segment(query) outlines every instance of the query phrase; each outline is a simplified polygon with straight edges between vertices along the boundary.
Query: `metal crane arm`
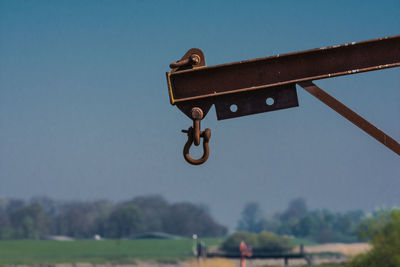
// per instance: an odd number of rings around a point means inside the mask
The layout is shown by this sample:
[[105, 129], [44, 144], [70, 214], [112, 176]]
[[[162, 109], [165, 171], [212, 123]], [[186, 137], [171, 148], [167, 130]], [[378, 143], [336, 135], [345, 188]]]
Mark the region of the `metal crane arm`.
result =
[[[211, 106], [215, 103], [217, 118], [220, 120], [298, 106], [296, 83], [395, 152], [400, 155], [400, 144], [334, 98], [312, 83], [313, 80], [323, 79], [400, 66], [400, 35], [359, 42], [355, 42], [292, 53], [207, 67], [205, 63], [204, 53], [199, 49], [191, 49], [183, 56], [181, 60], [171, 64], [172, 71], [167, 73], [168, 90], [171, 104], [175, 105], [190, 118], [195, 121], [192, 133], [197, 136], [195, 145], [199, 145], [199, 139], [202, 133], [199, 128], [201, 119], [205, 117]], [[190, 155], [187, 148], [185, 155]], [[211, 134], [208, 134], [207, 143]], [[196, 113], [192, 113], [195, 108]]]

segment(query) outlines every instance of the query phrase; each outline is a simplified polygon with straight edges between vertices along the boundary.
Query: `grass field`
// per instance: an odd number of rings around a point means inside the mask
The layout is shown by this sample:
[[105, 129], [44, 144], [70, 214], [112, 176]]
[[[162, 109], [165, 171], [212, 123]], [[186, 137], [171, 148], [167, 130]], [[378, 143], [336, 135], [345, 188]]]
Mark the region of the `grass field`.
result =
[[[90, 240], [68, 241], [40, 241], [28, 240], [0, 241], [0, 264], [14, 264], [67, 263], [80, 262], [103, 263], [108, 262], [131, 263], [138, 259], [142, 260], [171, 261], [193, 257], [192, 252], [192, 239], [168, 240], [148, 240], [104, 240], [98, 241]], [[221, 243], [222, 239], [215, 238], [201, 239], [208, 246], [214, 246]]]
[[[91, 263], [133, 263], [138, 260], [145, 261], [150, 260], [164, 262], [173, 262], [193, 258], [192, 249], [193, 241], [189, 239], [168, 240], [164, 239], [159, 240], [153, 239], [147, 239], [143, 240], [102, 240], [98, 241], [90, 240], [64, 241], [46, 241], [24, 240], [0, 241], [0, 265], [9, 264], [40, 264], [73, 263], [82, 262]], [[219, 245], [223, 242], [222, 238], [207, 238], [201, 240], [209, 247], [214, 247]], [[344, 267], [344, 265], [314, 265], [322, 267]], [[218, 261], [215, 266], [229, 266]], [[301, 240], [295, 240], [295, 243], [305, 243]], [[210, 262], [199, 266], [201, 267], [208, 266]], [[189, 267], [194, 265], [189, 262]]]

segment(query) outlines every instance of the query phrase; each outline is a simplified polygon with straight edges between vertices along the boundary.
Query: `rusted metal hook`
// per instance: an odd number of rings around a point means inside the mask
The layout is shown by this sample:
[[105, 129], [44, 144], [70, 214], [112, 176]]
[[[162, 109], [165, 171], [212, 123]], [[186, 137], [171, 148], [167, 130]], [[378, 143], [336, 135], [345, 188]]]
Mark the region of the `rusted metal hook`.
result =
[[[183, 152], [184, 157], [187, 162], [193, 165], [199, 165], [204, 163], [208, 159], [209, 155], [209, 140], [211, 136], [211, 130], [207, 127], [204, 132], [200, 130], [200, 122], [203, 118], [204, 113], [202, 109], [198, 107], [193, 107], [191, 110], [191, 117], [193, 121], [193, 126], [186, 130], [181, 131], [188, 134], [188, 139], [184, 147]], [[193, 142], [195, 146], [199, 146], [201, 137], [203, 140], [203, 156], [198, 159], [193, 159], [190, 155], [190, 148]]]
[[193, 127], [192, 126], [187, 130], [182, 130], [182, 132], [187, 133], [188, 137], [188, 139], [184, 147], [183, 151], [183, 155], [186, 161], [191, 164], [194, 165], [200, 165], [207, 161], [207, 160], [209, 156], [209, 142], [211, 135], [211, 130], [208, 128], [205, 129], [205, 131], [201, 131], [200, 135], [203, 139], [203, 154], [201, 158], [197, 159], [192, 158], [190, 155], [190, 148], [194, 141], [194, 135], [195, 131]]

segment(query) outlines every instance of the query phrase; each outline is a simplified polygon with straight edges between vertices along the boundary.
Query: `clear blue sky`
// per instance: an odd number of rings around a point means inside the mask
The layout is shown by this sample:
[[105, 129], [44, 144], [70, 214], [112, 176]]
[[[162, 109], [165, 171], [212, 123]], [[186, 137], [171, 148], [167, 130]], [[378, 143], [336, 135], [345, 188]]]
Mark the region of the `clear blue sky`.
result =
[[[307, 198], [310, 208], [327, 208], [335, 210], [366, 209], [400, 204], [400, 161], [398, 156], [309, 95], [298, 87], [300, 107], [218, 122], [213, 108], [202, 124], [212, 129], [211, 156], [205, 165], [192, 167], [183, 160], [181, 153], [186, 137], [179, 131], [190, 126], [190, 121], [176, 108], [169, 104], [165, 76], [169, 63], [180, 58], [189, 48], [198, 47], [205, 52], [207, 64], [212, 65], [337, 44], [400, 34], [400, 1], [97, 1], [0, 1], [0, 196], [26, 198], [43, 194], [58, 199], [127, 199], [139, 195], [159, 193], [171, 201], [190, 201], [209, 205], [212, 213], [222, 223], [234, 227], [245, 202], [257, 200], [268, 214], [284, 208], [291, 199], [301, 196]], [[400, 68], [385, 70], [315, 82], [396, 139], [400, 140]]]

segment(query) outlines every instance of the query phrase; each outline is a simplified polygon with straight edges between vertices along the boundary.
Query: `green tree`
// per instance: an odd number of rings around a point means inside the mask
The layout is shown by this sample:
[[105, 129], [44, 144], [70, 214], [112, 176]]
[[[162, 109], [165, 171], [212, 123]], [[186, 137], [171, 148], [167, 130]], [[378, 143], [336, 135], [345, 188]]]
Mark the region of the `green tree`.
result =
[[360, 235], [364, 238], [368, 238], [373, 248], [367, 253], [357, 256], [349, 265], [351, 267], [362, 267], [366, 266], [371, 267], [396, 267], [400, 266], [400, 209], [392, 209], [391, 211], [383, 210], [379, 212], [373, 217], [368, 218], [364, 220], [360, 227]]
[[285, 238], [279, 236], [269, 232], [261, 232], [260, 234], [256, 234], [247, 232], [235, 232], [225, 240], [222, 245], [222, 249], [229, 252], [239, 252], [239, 245], [243, 240], [248, 246], [252, 246], [253, 252], [264, 253], [282, 253], [291, 250], [292, 246], [289, 241]]
[[313, 229], [315, 229], [315, 226], [316, 222], [314, 218], [314, 217], [309, 214], [305, 215], [294, 228], [292, 231], [295, 236], [302, 237], [307, 237], [312, 235], [313, 233]]
[[277, 233], [280, 228], [281, 224], [282, 224], [277, 216], [273, 216], [275, 217], [266, 217], [261, 220], [261, 225], [262, 231], [272, 232], [273, 233]]
[[171, 234], [186, 236], [190, 237], [195, 233], [202, 237], [209, 237], [222, 236], [226, 235], [227, 231], [226, 227], [219, 224], [213, 219], [207, 210], [203, 206], [185, 202], [177, 203], [169, 206], [168, 213], [164, 213], [163, 223], [164, 231]]
[[90, 227], [88, 220], [87, 215], [89, 211], [89, 203], [74, 202], [65, 204], [62, 208], [61, 213], [57, 218], [56, 222], [57, 234], [80, 238], [89, 237]]
[[0, 198], [0, 239], [11, 239], [13, 235], [13, 230], [11, 226], [10, 219], [9, 221], [8, 215], [4, 206], [1, 205], [2, 198], [1, 200]]
[[144, 229], [143, 220], [143, 215], [140, 209], [136, 205], [132, 204], [124, 204], [115, 209], [110, 215], [107, 222], [106, 221], [106, 226], [107, 230], [105, 234], [107, 237], [120, 238], [127, 237], [131, 236], [140, 232]]
[[242, 241], [244, 241], [248, 246], [255, 247], [258, 245], [257, 234], [246, 232], [240, 231], [234, 233], [227, 238], [222, 244], [221, 248], [225, 251], [232, 252], [239, 252], [239, 246]]
[[162, 196], [156, 195], [151, 195], [149, 196], [140, 196], [133, 199], [131, 203], [136, 205], [143, 213], [144, 217], [144, 221], [146, 228], [145, 230], [151, 232], [164, 232], [164, 219], [168, 214], [169, 208], [169, 204]]
[[255, 251], [269, 252], [272, 253], [280, 253], [285, 252], [291, 249], [293, 247], [290, 243], [287, 238], [284, 238], [269, 232], [262, 232], [258, 235], [257, 240], [257, 246], [255, 247]]
[[286, 211], [284, 213], [280, 215], [281, 220], [284, 221], [292, 219], [300, 219], [306, 215], [308, 210], [306, 202], [304, 198], [297, 198], [292, 200], [291, 200]]
[[27, 206], [22, 207], [17, 209], [11, 213], [10, 218], [12, 225], [14, 229], [14, 237], [19, 238], [38, 239], [46, 234], [47, 234], [47, 226], [48, 219], [42, 206], [38, 203], [34, 203]]
[[261, 209], [258, 203], [254, 202], [251, 202], [246, 204], [241, 214], [241, 219], [239, 220], [237, 229], [241, 231], [246, 231], [256, 233], [258, 233], [262, 231], [263, 222]]

